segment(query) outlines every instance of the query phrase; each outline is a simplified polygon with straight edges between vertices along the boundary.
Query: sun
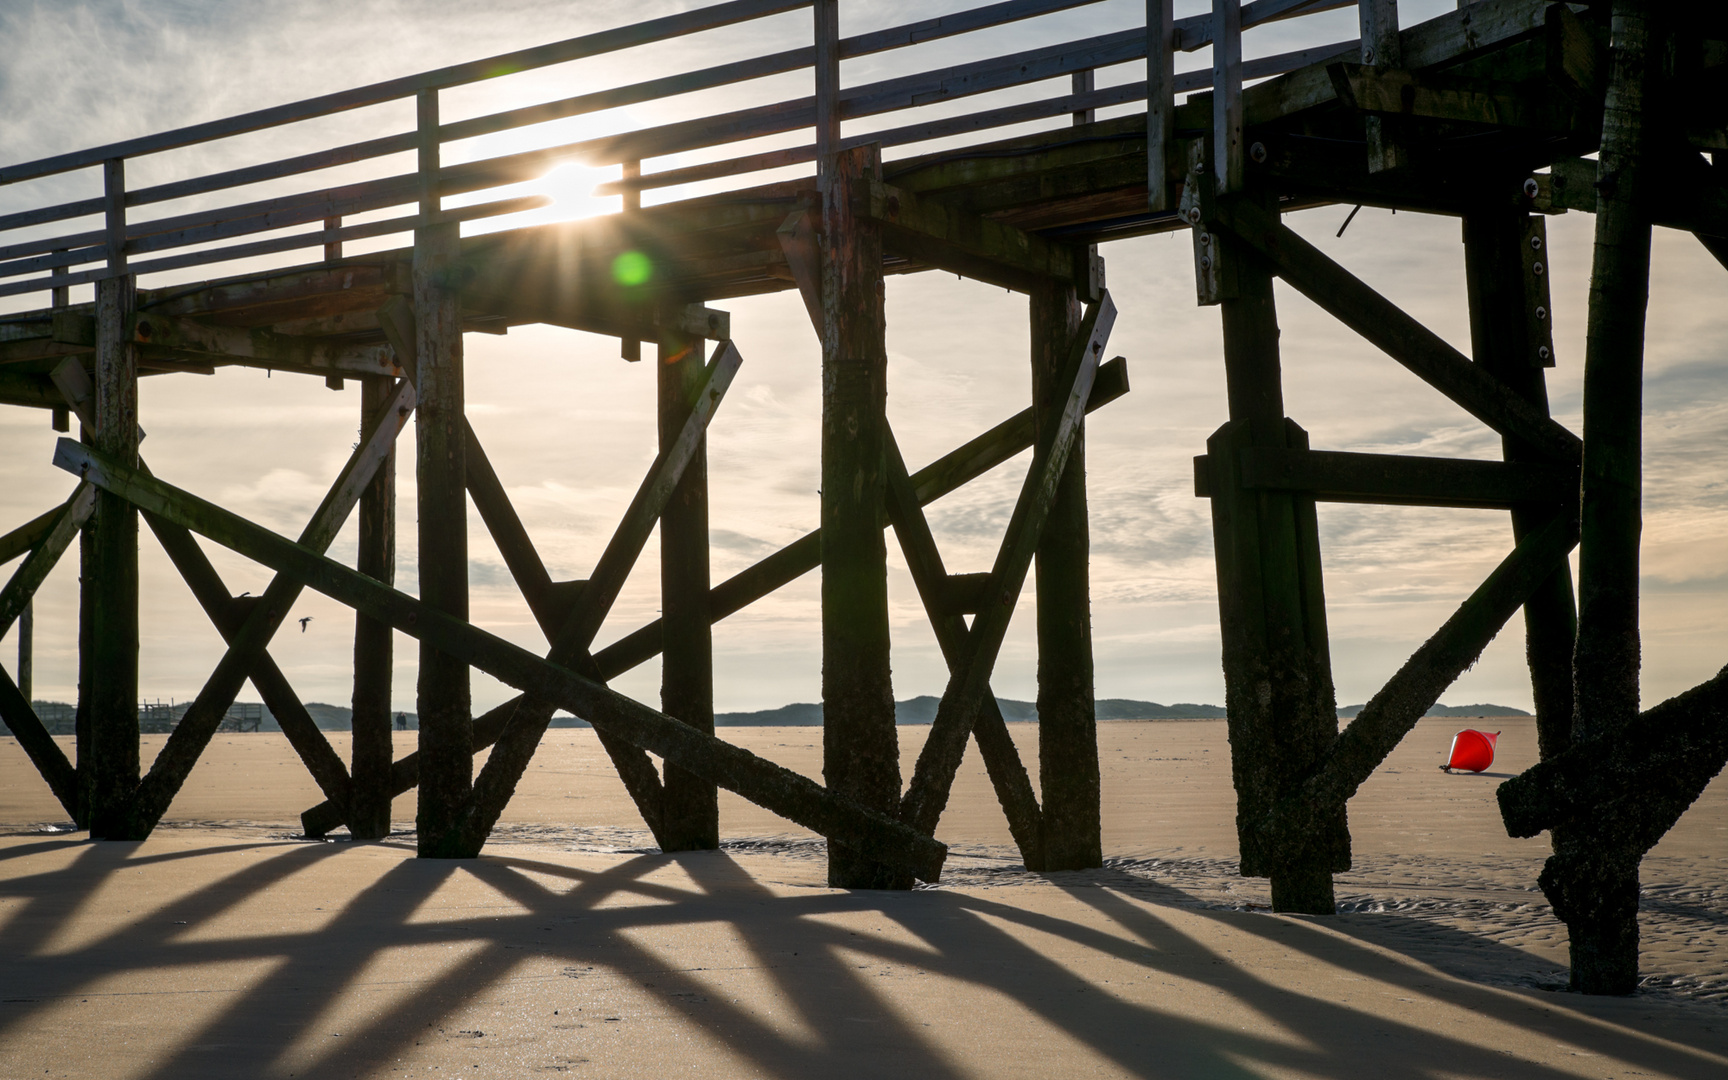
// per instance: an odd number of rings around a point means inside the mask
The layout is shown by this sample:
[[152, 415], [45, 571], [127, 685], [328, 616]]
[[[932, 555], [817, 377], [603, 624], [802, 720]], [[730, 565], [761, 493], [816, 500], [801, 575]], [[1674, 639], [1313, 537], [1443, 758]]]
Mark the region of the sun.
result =
[[620, 212], [622, 201], [620, 195], [602, 196], [594, 193], [600, 185], [616, 178], [618, 167], [607, 168], [571, 161], [554, 166], [532, 187], [553, 200], [547, 211], [550, 220], [570, 220]]

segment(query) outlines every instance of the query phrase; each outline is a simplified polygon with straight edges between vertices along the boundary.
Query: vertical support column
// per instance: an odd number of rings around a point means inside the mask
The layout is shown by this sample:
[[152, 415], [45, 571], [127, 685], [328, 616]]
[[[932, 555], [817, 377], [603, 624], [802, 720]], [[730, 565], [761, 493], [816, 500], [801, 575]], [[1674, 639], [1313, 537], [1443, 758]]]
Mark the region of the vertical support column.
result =
[[1247, 251], [1233, 244], [1220, 253], [1234, 266], [1236, 287], [1221, 303], [1230, 422], [1208, 441], [1233, 776], [1238, 798], [1237, 822], [1243, 875], [1270, 877], [1273, 910], [1328, 915], [1335, 909], [1331, 873], [1350, 868], [1350, 845], [1344, 807], [1315, 807], [1304, 847], [1292, 852], [1270, 847], [1264, 831], [1269, 811], [1311, 771], [1337, 735], [1336, 705], [1331, 679], [1314, 499], [1296, 493], [1243, 489], [1237, 475], [1239, 452], [1250, 446], [1307, 448], [1306, 433], [1283, 415], [1277, 327], [1271, 269]]
[[1244, 183], [1245, 167], [1243, 140], [1243, 120], [1239, 0], [1213, 0], [1212, 10], [1213, 30], [1213, 168], [1218, 193], [1241, 192]]
[[[1644, 167], [1649, 157], [1645, 116], [1653, 111], [1663, 54], [1654, 5], [1644, 0], [1616, 0], [1612, 9], [1612, 76], [1605, 104], [1597, 184], [1598, 198], [1584, 378], [1579, 607], [1573, 735], [1580, 740], [1610, 734], [1635, 719], [1639, 709], [1639, 586], [1643, 348], [1648, 298], [1651, 234]], [[1561, 838], [1539, 882], [1570, 933], [1571, 988], [1588, 993], [1630, 994], [1637, 984], [1639, 862], [1636, 821], [1598, 819]], [[1630, 806], [1613, 817], [1637, 814]]]
[[[87, 682], [90, 765], [90, 831], [93, 839], [132, 839], [127, 812], [140, 775], [139, 732], [137, 713], [138, 614], [137, 513], [130, 503], [115, 494], [100, 492], [90, 524], [92, 560], [84, 579], [89, 619]], [[136, 295], [133, 277], [122, 273], [96, 283], [96, 448], [132, 466], [138, 461], [136, 356], [130, 333]]]
[[[1084, 433], [1077, 435], [1037, 551], [1035, 569], [1038, 653], [1037, 694], [1044, 870], [1082, 869], [1102, 866], [1100, 771], [1096, 735], [1094, 674], [1089, 603], [1089, 537], [1085, 475]], [[1032, 374], [1036, 439], [1059, 422], [1068, 388], [1060, 385], [1063, 365], [1083, 314], [1074, 286], [1053, 281], [1035, 288], [1030, 295]]]
[[[900, 777], [891, 679], [886, 575], [884, 442], [886, 385], [881, 233], [873, 221], [853, 215], [854, 201], [880, 173], [879, 147], [872, 145], [836, 153], [824, 198], [821, 494], [824, 747], [824, 775], [830, 790], [892, 816], [898, 813]], [[841, 845], [829, 843], [829, 884], [841, 888], [904, 887], [901, 875]]]
[[[421, 226], [415, 232], [413, 295], [417, 335], [417, 483], [420, 598], [437, 610], [465, 621], [469, 616], [466, 518], [463, 353], [458, 298], [442, 278], [458, 257], [459, 239], [456, 222], [438, 222], [438, 102], [435, 90], [423, 90], [418, 97]], [[421, 857], [461, 857], [470, 855], [455, 829], [472, 792], [472, 726], [469, 671], [464, 663], [422, 643], [418, 687], [420, 778], [417, 816], [418, 852]]]
[[[1545, 414], [1549, 411], [1543, 368], [1553, 363], [1551, 333], [1531, 329], [1552, 325], [1545, 273], [1532, 275], [1532, 254], [1546, 263], [1546, 238], [1541, 218], [1499, 205], [1473, 211], [1465, 217], [1463, 226], [1473, 354], [1476, 362]], [[1572, 660], [1577, 622], [1569, 563], [1562, 562], [1525, 604], [1526, 650], [1532, 681], [1540, 756], [1546, 760], [1569, 745], [1574, 710]], [[1519, 507], [1511, 513], [1516, 541], [1544, 527], [1557, 514], [1570, 508], [1551, 504]], [[1542, 457], [1521, 441], [1505, 439], [1503, 452], [1507, 461], [1540, 461]]]
[[[714, 731], [712, 637], [708, 600], [710, 583], [706, 446], [704, 437], [660, 517], [663, 646], [661, 703], [663, 713], [710, 734]], [[662, 847], [667, 851], [715, 849], [719, 847], [717, 790], [714, 784], [669, 763], [664, 768]], [[704, 360], [702, 338], [690, 338], [675, 330], [662, 330], [657, 368], [659, 439], [663, 451], [675, 442], [692, 410], [703, 382]]]
[[31, 701], [33, 692], [33, 600], [26, 603], [17, 620], [18, 638], [17, 685], [24, 700]]
[[[391, 823], [393, 632], [390, 626], [357, 612], [355, 625], [350, 814], [349, 827], [354, 839], [380, 839], [389, 836]], [[396, 456], [393, 449], [380, 463], [374, 477], [361, 494], [358, 509], [358, 539], [357, 570], [389, 586], [394, 584], [395, 536]], [[367, 430], [380, 419], [392, 396], [393, 380], [381, 375], [361, 378], [362, 430]]]
[[[85, 715], [88, 751], [89, 828], [92, 839], [133, 839], [127, 812], [140, 776], [139, 730], [137, 713], [138, 619], [137, 513], [130, 503], [111, 493], [100, 492], [87, 531], [90, 536], [81, 605], [90, 632], [81, 645], [89, 664], [82, 663], [81, 710]], [[130, 338], [136, 303], [136, 281], [126, 270], [125, 234], [126, 230], [124, 160], [115, 159], [104, 162], [105, 238], [108, 276], [96, 283], [95, 413], [97, 449], [127, 464], [136, 465], [138, 449], [136, 352]]]
[[1147, 162], [1148, 208], [1154, 212], [1174, 209], [1175, 200], [1171, 198], [1169, 178], [1173, 143], [1175, 113], [1174, 84], [1173, 0], [1146, 0], [1147, 70]]
[[[1397, 0], [1358, 0], [1359, 23], [1363, 63], [1381, 69], [1401, 66], [1401, 49]], [[1406, 163], [1404, 153], [1382, 117], [1370, 116], [1364, 118], [1368, 151], [1368, 172], [1375, 173], [1396, 169]]]

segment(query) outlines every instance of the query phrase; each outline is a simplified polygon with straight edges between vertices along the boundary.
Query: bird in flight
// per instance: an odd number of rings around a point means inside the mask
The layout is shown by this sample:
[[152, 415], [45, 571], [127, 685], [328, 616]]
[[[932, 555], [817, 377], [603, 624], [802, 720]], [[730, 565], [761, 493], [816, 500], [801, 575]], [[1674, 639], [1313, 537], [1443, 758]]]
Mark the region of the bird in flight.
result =
[[299, 622], [302, 633], [305, 633], [309, 624], [313, 617], [303, 617], [298, 620]]

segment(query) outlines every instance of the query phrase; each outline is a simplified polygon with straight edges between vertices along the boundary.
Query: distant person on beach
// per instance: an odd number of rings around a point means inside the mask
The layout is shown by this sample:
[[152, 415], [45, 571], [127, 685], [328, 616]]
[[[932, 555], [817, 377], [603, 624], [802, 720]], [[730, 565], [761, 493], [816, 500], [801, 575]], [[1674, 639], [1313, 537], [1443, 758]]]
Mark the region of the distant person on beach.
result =
[[396, 725], [398, 730], [407, 730], [407, 722], [405, 714], [399, 712], [396, 716]]

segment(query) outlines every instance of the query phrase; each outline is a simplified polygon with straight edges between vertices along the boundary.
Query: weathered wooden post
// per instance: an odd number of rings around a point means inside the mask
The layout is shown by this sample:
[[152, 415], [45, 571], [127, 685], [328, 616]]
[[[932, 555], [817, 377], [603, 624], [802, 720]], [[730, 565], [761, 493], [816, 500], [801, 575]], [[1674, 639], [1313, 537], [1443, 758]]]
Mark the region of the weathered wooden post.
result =
[[[704, 436], [660, 517], [662, 624], [662, 712], [709, 734], [714, 732], [712, 638], [709, 605], [710, 581], [706, 452]], [[661, 841], [664, 850], [705, 850], [719, 847], [717, 790], [715, 784], [668, 762], [665, 766]], [[704, 383], [704, 342], [675, 331], [662, 331], [657, 366], [659, 438], [662, 451], [670, 450], [682, 431]], [[662, 323], [676, 326], [676, 319], [665, 319]]]
[[[351, 784], [349, 828], [355, 839], [379, 839], [389, 835], [391, 823], [393, 632], [388, 625], [357, 612], [355, 627], [352, 711]], [[393, 449], [382, 461], [359, 501], [357, 570], [385, 584], [394, 584], [395, 544], [395, 453]], [[362, 431], [371, 429], [394, 398], [393, 380], [382, 376], [368, 376], [361, 379]]]
[[[458, 224], [438, 221], [439, 117], [437, 90], [421, 90], [418, 97], [420, 212], [422, 223], [415, 231], [413, 283], [419, 404], [416, 416], [419, 579], [421, 599], [441, 612], [466, 620], [468, 616], [463, 353], [457, 292], [444, 277], [458, 256]], [[472, 723], [468, 665], [422, 643], [418, 689], [420, 776], [417, 817], [418, 851], [422, 857], [458, 857], [470, 854], [460, 841], [459, 821], [472, 789]]]
[[[1101, 794], [1095, 718], [1094, 680], [1089, 597], [1089, 537], [1085, 480], [1084, 431], [1075, 440], [1037, 550], [1035, 567], [1038, 654], [1037, 695], [1044, 870], [1080, 869], [1101, 866]], [[1034, 289], [1030, 297], [1034, 422], [1037, 439], [1060, 420], [1069, 387], [1062, 385], [1064, 369], [1083, 311], [1073, 284], [1052, 281]]]
[[[140, 778], [139, 732], [137, 711], [138, 623], [137, 513], [130, 503], [112, 493], [102, 492], [89, 525], [91, 562], [85, 568], [84, 612], [89, 616], [88, 665], [84, 667], [89, 751], [89, 827], [92, 838], [133, 839], [128, 826], [130, 800]], [[138, 459], [136, 350], [131, 341], [136, 301], [135, 278], [126, 272], [124, 161], [116, 159], [104, 163], [106, 235], [109, 275], [96, 283], [96, 448], [132, 466]]]
[[[1546, 415], [1549, 409], [1543, 369], [1554, 365], [1546, 231], [1542, 218], [1516, 210], [1509, 201], [1482, 206], [1465, 217], [1463, 228], [1473, 356], [1474, 360]], [[1572, 656], [1577, 622], [1569, 563], [1561, 563], [1525, 605], [1526, 649], [1531, 676], [1541, 758], [1548, 759], [1569, 745], [1573, 714]], [[1521, 506], [1511, 511], [1514, 536], [1518, 541], [1547, 525], [1556, 514], [1573, 512], [1559, 491], [1554, 504]], [[1508, 461], [1538, 462], [1548, 460], [1522, 440], [1504, 439], [1504, 454]]]
[[[1645, 170], [1652, 142], [1646, 118], [1656, 106], [1663, 52], [1655, 7], [1646, 0], [1616, 0], [1612, 8], [1612, 73], [1605, 103], [1598, 167], [1596, 227], [1585, 364], [1578, 635], [1575, 655], [1576, 693], [1573, 737], [1581, 740], [1610, 734], [1637, 719], [1639, 708], [1639, 556], [1641, 521], [1642, 358], [1649, 284], [1651, 226]], [[1643, 851], [1628, 847], [1626, 823], [1596, 819], [1556, 837], [1557, 849], [1540, 878], [1541, 886], [1570, 932], [1571, 986], [1586, 993], [1630, 994], [1637, 985], [1639, 866]]]

